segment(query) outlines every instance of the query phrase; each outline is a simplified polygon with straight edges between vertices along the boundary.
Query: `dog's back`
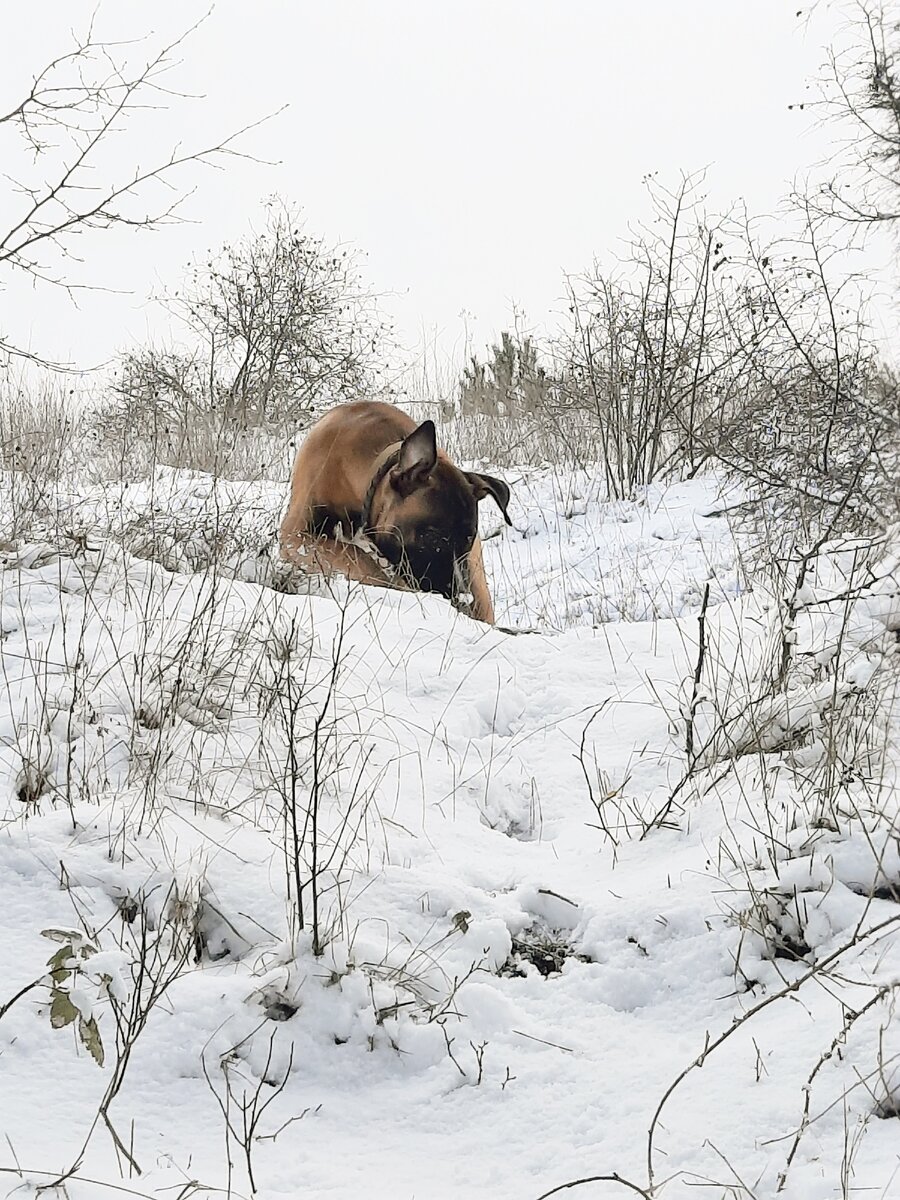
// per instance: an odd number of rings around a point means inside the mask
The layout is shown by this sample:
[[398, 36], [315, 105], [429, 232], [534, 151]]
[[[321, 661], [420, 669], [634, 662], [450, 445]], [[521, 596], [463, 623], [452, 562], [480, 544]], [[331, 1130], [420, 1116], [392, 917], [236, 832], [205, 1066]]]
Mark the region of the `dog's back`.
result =
[[289, 506], [281, 531], [323, 533], [329, 519], [347, 522], [354, 531], [358, 526], [363, 500], [377, 460], [389, 447], [399, 443], [416, 428], [415, 422], [398, 408], [382, 402], [360, 401], [336, 407], [320, 419], [312, 428], [300, 448], [292, 471]]

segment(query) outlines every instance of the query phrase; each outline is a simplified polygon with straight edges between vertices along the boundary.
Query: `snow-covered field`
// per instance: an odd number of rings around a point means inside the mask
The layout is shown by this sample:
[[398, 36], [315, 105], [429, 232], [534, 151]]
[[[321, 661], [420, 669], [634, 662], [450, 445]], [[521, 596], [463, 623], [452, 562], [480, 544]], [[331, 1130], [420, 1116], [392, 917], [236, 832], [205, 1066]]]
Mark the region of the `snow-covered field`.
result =
[[[589, 1197], [900, 1197], [900, 1023], [891, 1019], [900, 970], [900, 838], [896, 785], [895, 663], [900, 610], [896, 564], [888, 555], [860, 587], [851, 549], [821, 558], [788, 617], [788, 664], [779, 679], [785, 616], [749, 585], [713, 479], [652, 489], [637, 503], [603, 504], [588, 476], [506, 472], [516, 501], [513, 530], [484, 511], [486, 563], [503, 631], [470, 622], [438, 599], [349, 586], [290, 594], [273, 550], [282, 490], [272, 483], [216, 484], [200, 474], [160, 471], [151, 483], [61, 491], [46, 531], [4, 554], [0, 616], [0, 1195], [28, 1196], [65, 1175], [55, 1195], [84, 1200], [107, 1196], [532, 1200], [570, 1181], [605, 1175], [564, 1194]], [[702, 593], [709, 583], [702, 668], [696, 682]]]

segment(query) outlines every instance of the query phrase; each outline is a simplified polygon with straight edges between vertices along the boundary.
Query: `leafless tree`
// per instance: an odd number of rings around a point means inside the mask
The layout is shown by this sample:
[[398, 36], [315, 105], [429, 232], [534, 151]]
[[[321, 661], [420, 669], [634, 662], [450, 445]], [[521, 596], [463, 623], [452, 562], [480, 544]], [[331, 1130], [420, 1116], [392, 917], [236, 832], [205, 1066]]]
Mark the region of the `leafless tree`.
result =
[[[0, 187], [0, 210], [7, 214], [0, 226], [0, 286], [5, 275], [18, 274], [71, 291], [98, 285], [76, 269], [84, 263], [78, 247], [87, 232], [120, 227], [148, 231], [180, 220], [190, 169], [199, 166], [221, 167], [229, 156], [244, 156], [237, 144], [243, 129], [212, 145], [182, 148], [179, 144], [144, 163], [137, 152], [122, 154], [121, 138], [137, 120], [183, 96], [172, 83], [180, 49], [195, 27], [158, 50], [146, 39], [111, 42], [99, 37], [92, 26], [38, 71], [25, 95], [0, 102], [0, 139], [6, 169]], [[5, 340], [0, 331], [0, 355], [38, 358]], [[118, 156], [109, 157], [114, 142]]]
[[126, 354], [114, 384], [121, 415], [173, 429], [195, 421], [202, 414], [242, 428], [286, 421], [294, 425], [319, 402], [351, 399], [382, 387], [383, 349], [391, 331], [377, 314], [375, 298], [362, 285], [355, 253], [305, 232], [298, 209], [274, 197], [266, 205], [265, 228], [194, 262], [184, 283], [164, 302], [187, 329], [188, 351], [150, 347]]

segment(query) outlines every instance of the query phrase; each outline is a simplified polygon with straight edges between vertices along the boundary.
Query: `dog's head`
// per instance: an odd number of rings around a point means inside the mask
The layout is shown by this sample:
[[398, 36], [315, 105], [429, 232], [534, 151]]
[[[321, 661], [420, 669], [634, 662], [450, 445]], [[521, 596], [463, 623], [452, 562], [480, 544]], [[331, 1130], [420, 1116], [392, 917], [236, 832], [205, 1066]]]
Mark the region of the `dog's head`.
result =
[[397, 460], [376, 487], [371, 504], [368, 535], [381, 554], [419, 590], [437, 592], [452, 600], [469, 588], [467, 557], [478, 532], [477, 503], [486, 496], [493, 496], [508, 524], [512, 524], [507, 511], [511, 493], [505, 482], [490, 476], [461, 470], [437, 454], [435, 425], [428, 419], [402, 442]]

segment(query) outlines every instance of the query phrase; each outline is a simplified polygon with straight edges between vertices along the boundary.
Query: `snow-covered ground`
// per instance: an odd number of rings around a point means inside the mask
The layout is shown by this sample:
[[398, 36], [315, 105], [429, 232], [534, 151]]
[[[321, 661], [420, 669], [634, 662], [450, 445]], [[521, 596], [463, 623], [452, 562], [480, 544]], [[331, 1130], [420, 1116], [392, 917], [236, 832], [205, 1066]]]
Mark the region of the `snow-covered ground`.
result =
[[[588, 476], [507, 472], [517, 509], [510, 531], [483, 504], [486, 562], [504, 631], [469, 622], [438, 599], [356, 587], [287, 595], [273, 540], [283, 493], [272, 483], [214, 485], [203, 475], [160, 471], [151, 484], [73, 489], [57, 497], [54, 529], [4, 554], [0, 616], [0, 1168], [0, 1195], [28, 1196], [63, 1174], [68, 1198], [250, 1196], [271, 1197], [530, 1200], [577, 1178], [608, 1176], [567, 1196], [900, 1197], [900, 1025], [890, 1019], [900, 971], [900, 863], [896, 788], [895, 655], [900, 617], [896, 563], [888, 559], [844, 601], [852, 551], [825, 558], [799, 594], [787, 671], [775, 686], [783, 636], [775, 608], [750, 590], [714, 479], [649, 490], [640, 502], [604, 504]], [[710, 584], [702, 670], [695, 686], [703, 591]], [[686, 750], [686, 712], [693, 712], [692, 772]]]

